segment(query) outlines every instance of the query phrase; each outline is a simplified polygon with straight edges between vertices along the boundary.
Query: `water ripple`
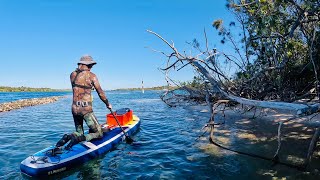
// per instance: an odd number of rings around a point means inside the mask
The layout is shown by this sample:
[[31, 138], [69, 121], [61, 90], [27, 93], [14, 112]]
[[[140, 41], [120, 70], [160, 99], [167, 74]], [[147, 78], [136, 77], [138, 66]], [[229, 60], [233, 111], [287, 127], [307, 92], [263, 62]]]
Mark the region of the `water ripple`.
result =
[[[132, 108], [142, 121], [140, 130], [133, 138], [136, 142], [132, 145], [121, 143], [117, 148], [110, 152], [81, 166], [75, 167], [73, 170], [54, 176], [54, 179], [210, 179], [221, 179], [233, 177], [247, 177], [248, 172], [243, 172], [244, 166], [240, 164], [238, 158], [233, 155], [218, 157], [207, 154], [195, 144], [195, 140], [200, 134], [199, 130], [208, 119], [209, 117], [199, 111], [195, 111], [193, 107], [184, 107], [170, 108], [159, 100], [159, 91], [146, 91], [143, 95], [140, 91], [126, 92], [108, 91], [107, 96], [115, 109], [126, 107]], [[71, 96], [54, 103], [30, 107], [0, 114], [0, 179], [26, 179], [20, 173], [19, 165], [22, 160], [28, 156], [48, 146], [55, 144], [64, 133], [75, 131], [71, 111]], [[99, 99], [95, 93], [93, 105], [94, 111], [100, 123], [105, 122], [105, 117], [108, 112], [105, 106]], [[26, 98], [37, 96], [39, 94], [23, 94]], [[0, 101], [5, 101], [8, 99], [1, 99], [5, 96], [0, 94]], [[6, 96], [16, 96], [11, 94], [6, 94]]]

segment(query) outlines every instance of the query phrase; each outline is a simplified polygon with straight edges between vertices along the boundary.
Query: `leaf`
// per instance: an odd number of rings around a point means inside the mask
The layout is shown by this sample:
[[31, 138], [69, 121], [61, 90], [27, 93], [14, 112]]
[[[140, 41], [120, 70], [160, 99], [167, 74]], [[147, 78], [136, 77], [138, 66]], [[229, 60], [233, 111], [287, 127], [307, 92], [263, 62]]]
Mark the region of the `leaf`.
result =
[[213, 27], [217, 29], [217, 30], [222, 28], [222, 26], [223, 20], [221, 19], [217, 19], [219, 20], [215, 20], [212, 25]]
[[235, 22], [231, 21], [233, 22], [230, 22], [229, 26], [235, 26]]
[[247, 11], [251, 14], [254, 14], [255, 12], [255, 10], [254, 9], [250, 9]]

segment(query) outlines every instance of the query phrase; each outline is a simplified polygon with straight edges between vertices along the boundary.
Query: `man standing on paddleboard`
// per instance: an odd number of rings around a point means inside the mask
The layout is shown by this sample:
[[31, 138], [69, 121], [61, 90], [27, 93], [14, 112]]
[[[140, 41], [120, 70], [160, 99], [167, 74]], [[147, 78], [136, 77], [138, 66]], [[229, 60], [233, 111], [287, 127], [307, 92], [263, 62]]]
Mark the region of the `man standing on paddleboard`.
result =
[[[111, 105], [108, 101], [104, 92], [101, 87], [96, 75], [90, 71], [91, 69], [96, 63], [91, 56], [87, 55], [83, 55], [78, 64], [78, 68], [70, 74], [70, 79], [71, 83], [73, 92], [73, 96], [72, 111], [76, 131], [71, 134], [66, 134], [60, 139], [56, 145], [56, 147], [60, 147], [67, 143], [71, 139], [70, 143], [66, 147], [67, 150], [71, 148], [74, 145], [82, 141], [89, 141], [96, 138], [102, 138], [103, 134], [101, 127], [99, 124], [97, 119], [93, 112], [92, 105], [92, 97], [91, 92], [92, 88], [95, 88], [100, 98], [105, 104], [108, 109], [112, 109]], [[90, 129], [88, 134], [84, 135], [83, 124], [84, 120]]]

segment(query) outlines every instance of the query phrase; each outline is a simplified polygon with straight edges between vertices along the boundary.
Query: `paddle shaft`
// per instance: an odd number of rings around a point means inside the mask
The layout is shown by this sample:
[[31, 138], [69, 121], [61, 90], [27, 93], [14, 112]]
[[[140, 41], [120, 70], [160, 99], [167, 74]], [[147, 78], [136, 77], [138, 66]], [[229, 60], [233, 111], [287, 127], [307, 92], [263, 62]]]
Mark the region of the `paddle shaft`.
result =
[[108, 108], [115, 119], [117, 123], [123, 132], [125, 136], [127, 141], [133, 141], [133, 139], [128, 136], [120, 124], [117, 118], [114, 114], [111, 108]]

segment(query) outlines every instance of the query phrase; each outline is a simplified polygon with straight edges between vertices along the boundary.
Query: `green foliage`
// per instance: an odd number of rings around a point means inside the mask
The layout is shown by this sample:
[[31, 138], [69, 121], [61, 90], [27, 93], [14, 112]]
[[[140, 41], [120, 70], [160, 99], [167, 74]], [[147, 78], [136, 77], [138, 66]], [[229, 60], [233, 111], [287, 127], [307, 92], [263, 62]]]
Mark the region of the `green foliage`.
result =
[[186, 86], [191, 88], [200, 89], [204, 89], [205, 85], [204, 79], [202, 77], [198, 76], [194, 76], [192, 81], [181, 82], [181, 84], [180, 82], [181, 86]]
[[[242, 38], [240, 42], [234, 46], [235, 50], [239, 50], [238, 46], [242, 43], [244, 44], [242, 49], [246, 57], [241, 59], [243, 67], [235, 75], [235, 86], [239, 88], [237, 93], [251, 98], [257, 98], [266, 89], [271, 90], [265, 86], [272, 87], [272, 96], [268, 97], [268, 91], [265, 95], [266, 98], [280, 98], [284, 100], [292, 100], [292, 96], [287, 99], [285, 93], [292, 94], [297, 97], [309, 91], [320, 78], [320, 73], [317, 73], [317, 78], [315, 72], [320, 72], [319, 68], [320, 60], [319, 50], [320, 44], [320, 22], [319, 18], [320, 10], [320, 2], [317, 0], [300, 1], [272, 0], [246, 1], [240, 0], [228, 0], [227, 6], [236, 16], [239, 21], [241, 27], [243, 27]], [[221, 19], [213, 22], [213, 27], [217, 29], [222, 38], [221, 43], [224, 44], [232, 40], [230, 30], [225, 28]], [[239, 58], [242, 52], [238, 51]], [[230, 27], [235, 25], [230, 23]], [[260, 76], [259, 72], [264, 72]], [[239, 27], [238, 23], [235, 27]], [[246, 89], [245, 93], [242, 91]], [[314, 63], [310, 60], [313, 59]]]
[[69, 90], [62, 90], [47, 88], [35, 88], [20, 86], [22, 87], [12, 87], [0, 86], [0, 92], [46, 92], [63, 91], [71, 91]]

